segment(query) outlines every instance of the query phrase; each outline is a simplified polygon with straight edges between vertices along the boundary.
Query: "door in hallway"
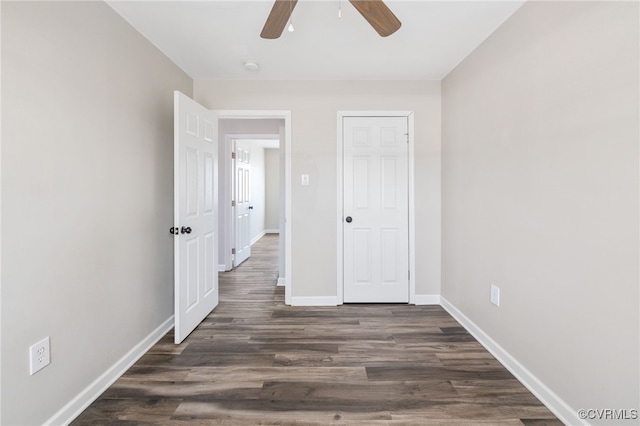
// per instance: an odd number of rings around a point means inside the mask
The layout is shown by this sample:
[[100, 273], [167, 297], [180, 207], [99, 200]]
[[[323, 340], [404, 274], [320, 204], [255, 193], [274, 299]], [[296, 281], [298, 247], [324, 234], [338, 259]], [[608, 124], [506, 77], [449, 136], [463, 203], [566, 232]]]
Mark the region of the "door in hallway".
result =
[[250, 151], [249, 146], [238, 141], [234, 141], [234, 153], [235, 173], [234, 186], [235, 222], [234, 226], [235, 232], [235, 253], [233, 265], [235, 267], [239, 265], [250, 257], [251, 253], [251, 211], [253, 208], [250, 203], [250, 181], [251, 177], [250, 162]]

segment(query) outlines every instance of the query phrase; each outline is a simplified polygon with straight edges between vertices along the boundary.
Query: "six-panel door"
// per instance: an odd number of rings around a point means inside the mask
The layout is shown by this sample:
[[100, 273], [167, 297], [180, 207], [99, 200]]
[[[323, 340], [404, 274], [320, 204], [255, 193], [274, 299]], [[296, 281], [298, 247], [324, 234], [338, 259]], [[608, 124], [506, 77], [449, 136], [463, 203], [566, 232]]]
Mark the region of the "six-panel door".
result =
[[214, 309], [218, 302], [217, 249], [218, 245], [217, 164], [218, 151], [217, 142], [217, 116], [178, 91], [174, 94], [174, 192], [175, 202], [174, 223], [179, 232], [174, 236], [175, 280], [174, 288], [175, 342], [180, 343]]
[[234, 260], [234, 267], [239, 265], [251, 256], [251, 230], [250, 226], [251, 222], [250, 189], [250, 151], [248, 146], [238, 141], [235, 141], [235, 200], [236, 204], [235, 209], [235, 216], [236, 252]]
[[345, 117], [343, 123], [344, 175], [343, 202], [344, 303], [405, 303], [409, 302], [408, 222], [408, 126], [406, 117]]

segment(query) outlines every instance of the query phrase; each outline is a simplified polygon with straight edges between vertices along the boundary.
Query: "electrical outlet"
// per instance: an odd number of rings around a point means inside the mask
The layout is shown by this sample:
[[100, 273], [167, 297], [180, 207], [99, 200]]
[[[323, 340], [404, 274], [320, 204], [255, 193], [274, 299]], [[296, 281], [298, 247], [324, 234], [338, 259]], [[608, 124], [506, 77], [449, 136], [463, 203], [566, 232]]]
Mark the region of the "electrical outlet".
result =
[[30, 370], [30, 375], [32, 375], [48, 365], [49, 365], [50, 361], [50, 338], [46, 336], [46, 338], [37, 343], [33, 345], [29, 348]]
[[500, 290], [497, 286], [493, 285], [491, 285], [490, 301], [497, 306], [500, 306]]

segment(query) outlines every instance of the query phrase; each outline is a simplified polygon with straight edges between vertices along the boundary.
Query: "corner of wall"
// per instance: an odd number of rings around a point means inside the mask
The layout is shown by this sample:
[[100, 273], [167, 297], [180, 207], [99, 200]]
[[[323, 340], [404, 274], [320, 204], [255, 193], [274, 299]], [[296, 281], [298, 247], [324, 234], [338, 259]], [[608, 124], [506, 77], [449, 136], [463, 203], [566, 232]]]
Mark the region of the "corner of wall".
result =
[[539, 379], [525, 367], [515, 358], [495, 341], [477, 325], [444, 297], [441, 297], [441, 306], [457, 321], [488, 351], [531, 392], [564, 423], [570, 425], [582, 425], [587, 424], [576, 415], [577, 410], [572, 408], [561, 398], [550, 389]]

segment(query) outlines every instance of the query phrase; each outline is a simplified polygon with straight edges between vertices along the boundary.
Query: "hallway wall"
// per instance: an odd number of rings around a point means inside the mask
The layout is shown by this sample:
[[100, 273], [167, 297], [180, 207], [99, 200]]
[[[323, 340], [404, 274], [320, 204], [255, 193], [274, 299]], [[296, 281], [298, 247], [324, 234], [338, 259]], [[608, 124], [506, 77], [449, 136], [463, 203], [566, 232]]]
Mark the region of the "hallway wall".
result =
[[[290, 110], [292, 115], [292, 141], [291, 152], [292, 174], [292, 276], [286, 279], [292, 281], [292, 297], [316, 297], [322, 300], [336, 299], [337, 255], [337, 200], [336, 196], [337, 174], [337, 111], [390, 110], [415, 111], [415, 186], [421, 190], [415, 193], [416, 219], [416, 292], [420, 295], [440, 295], [440, 81], [276, 81], [194, 80], [194, 98], [210, 109], [229, 109]], [[311, 185], [302, 187], [300, 183], [300, 174], [309, 174]]]

